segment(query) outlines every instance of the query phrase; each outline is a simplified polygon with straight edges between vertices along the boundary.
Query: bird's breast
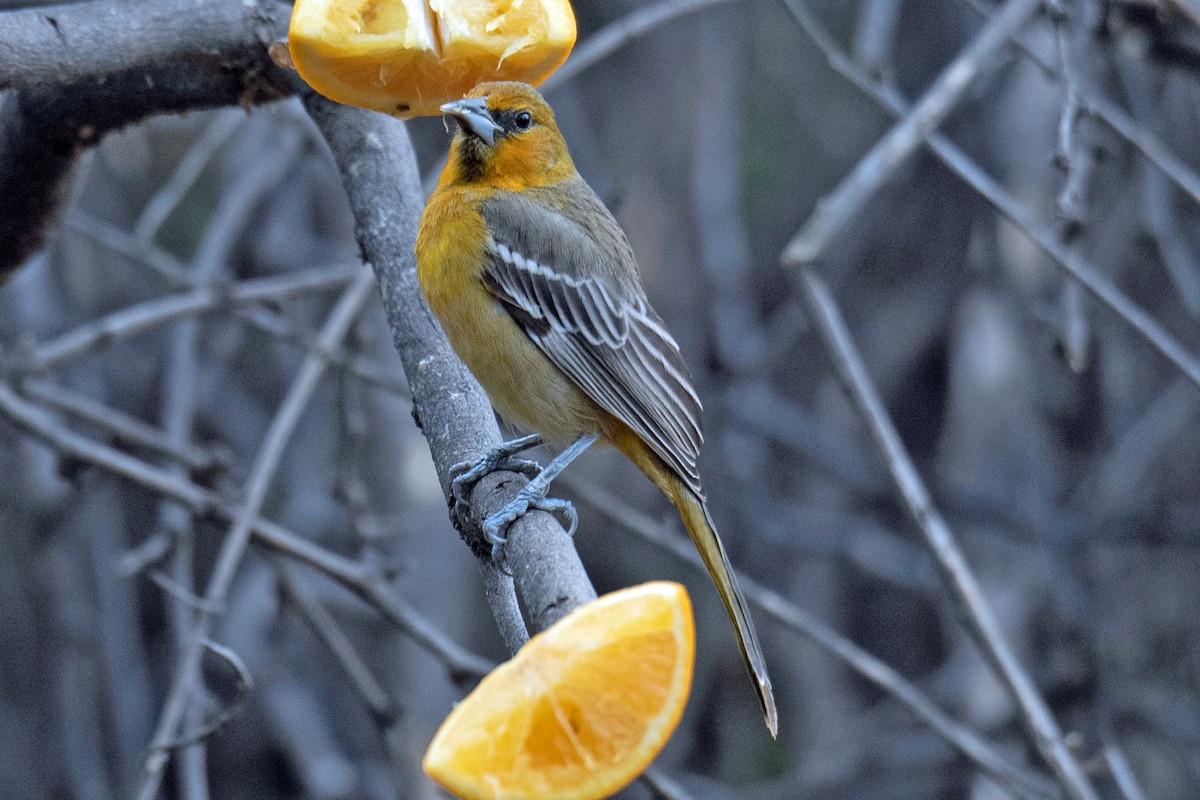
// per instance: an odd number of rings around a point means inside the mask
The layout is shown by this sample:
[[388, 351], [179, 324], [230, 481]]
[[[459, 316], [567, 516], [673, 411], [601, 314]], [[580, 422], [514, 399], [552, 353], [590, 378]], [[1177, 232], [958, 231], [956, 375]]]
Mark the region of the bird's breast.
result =
[[417, 244], [418, 277], [426, 300], [439, 321], [453, 349], [482, 385], [499, 414], [507, 421], [537, 432], [553, 441], [566, 442], [599, 428], [603, 411], [543, 354], [486, 288], [482, 277], [491, 236], [476, 204], [434, 194], [422, 217]]

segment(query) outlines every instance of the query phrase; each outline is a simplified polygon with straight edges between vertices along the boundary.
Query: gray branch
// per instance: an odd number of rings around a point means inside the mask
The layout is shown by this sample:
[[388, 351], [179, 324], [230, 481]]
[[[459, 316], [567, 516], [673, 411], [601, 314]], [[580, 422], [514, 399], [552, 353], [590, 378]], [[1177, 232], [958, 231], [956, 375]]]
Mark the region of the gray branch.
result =
[[143, 2], [134, 14], [126, 0], [103, 0], [94, 2], [0, 13], [0, 89], [16, 88], [0, 107], [0, 283], [40, 246], [48, 223], [60, 203], [63, 183], [78, 154], [99, 142], [106, 133], [156, 114], [235, 105], [247, 107], [292, 94], [295, 79], [272, 63], [266, 47], [285, 33], [289, 7], [280, 2], [227, 2], [223, 0]]

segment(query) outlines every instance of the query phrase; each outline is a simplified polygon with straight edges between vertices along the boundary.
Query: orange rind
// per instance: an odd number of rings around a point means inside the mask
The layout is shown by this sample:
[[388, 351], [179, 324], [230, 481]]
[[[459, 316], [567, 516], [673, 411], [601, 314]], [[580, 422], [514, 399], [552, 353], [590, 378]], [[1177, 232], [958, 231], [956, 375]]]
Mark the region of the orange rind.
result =
[[679, 583], [653, 582], [612, 593], [581, 607], [529, 641], [512, 659], [494, 670], [446, 718], [429, 747], [423, 763], [427, 775], [464, 800], [594, 800], [610, 796], [638, 776], [661, 750], [679, 722], [690, 690], [694, 658], [694, 625], [689, 595]]

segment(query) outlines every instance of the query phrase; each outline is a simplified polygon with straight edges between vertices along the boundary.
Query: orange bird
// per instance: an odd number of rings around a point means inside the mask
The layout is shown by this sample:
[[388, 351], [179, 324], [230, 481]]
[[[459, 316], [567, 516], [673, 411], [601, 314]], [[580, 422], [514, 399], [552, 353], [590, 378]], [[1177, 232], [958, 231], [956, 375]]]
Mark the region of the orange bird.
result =
[[[464, 99], [440, 107], [459, 122], [446, 165], [421, 219], [416, 250], [419, 283], [453, 348], [478, 379], [503, 419], [570, 445], [530, 482], [512, 503], [486, 520], [483, 529], [498, 555], [507, 526], [531, 507], [564, 513], [574, 529], [574, 512], [567, 502], [544, 497], [552, 478], [593, 442], [601, 440], [618, 448], [672, 501], [704, 561], [731, 618], [770, 733], [777, 733], [777, 715], [771, 683], [749, 610], [705, 503], [697, 462], [701, 442], [701, 405], [677, 344], [647, 300], [630, 245], [613, 216], [577, 172], [548, 103], [528, 84], [482, 83]], [[455, 497], [465, 498], [464, 486], [538, 440], [527, 436], [488, 455], [455, 479]]]

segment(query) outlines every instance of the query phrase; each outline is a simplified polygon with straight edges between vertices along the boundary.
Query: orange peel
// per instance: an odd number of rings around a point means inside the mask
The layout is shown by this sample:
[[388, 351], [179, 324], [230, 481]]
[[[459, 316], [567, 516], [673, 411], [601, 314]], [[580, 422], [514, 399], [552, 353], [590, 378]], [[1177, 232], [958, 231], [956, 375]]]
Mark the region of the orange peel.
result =
[[512, 659], [495, 669], [448, 715], [430, 745], [422, 763], [427, 775], [464, 800], [594, 800], [611, 795], [638, 776], [660, 751], [678, 724], [690, 690], [694, 658], [694, 625], [690, 600], [683, 586], [669, 582], [652, 582], [609, 594], [581, 607], [529, 641]]

